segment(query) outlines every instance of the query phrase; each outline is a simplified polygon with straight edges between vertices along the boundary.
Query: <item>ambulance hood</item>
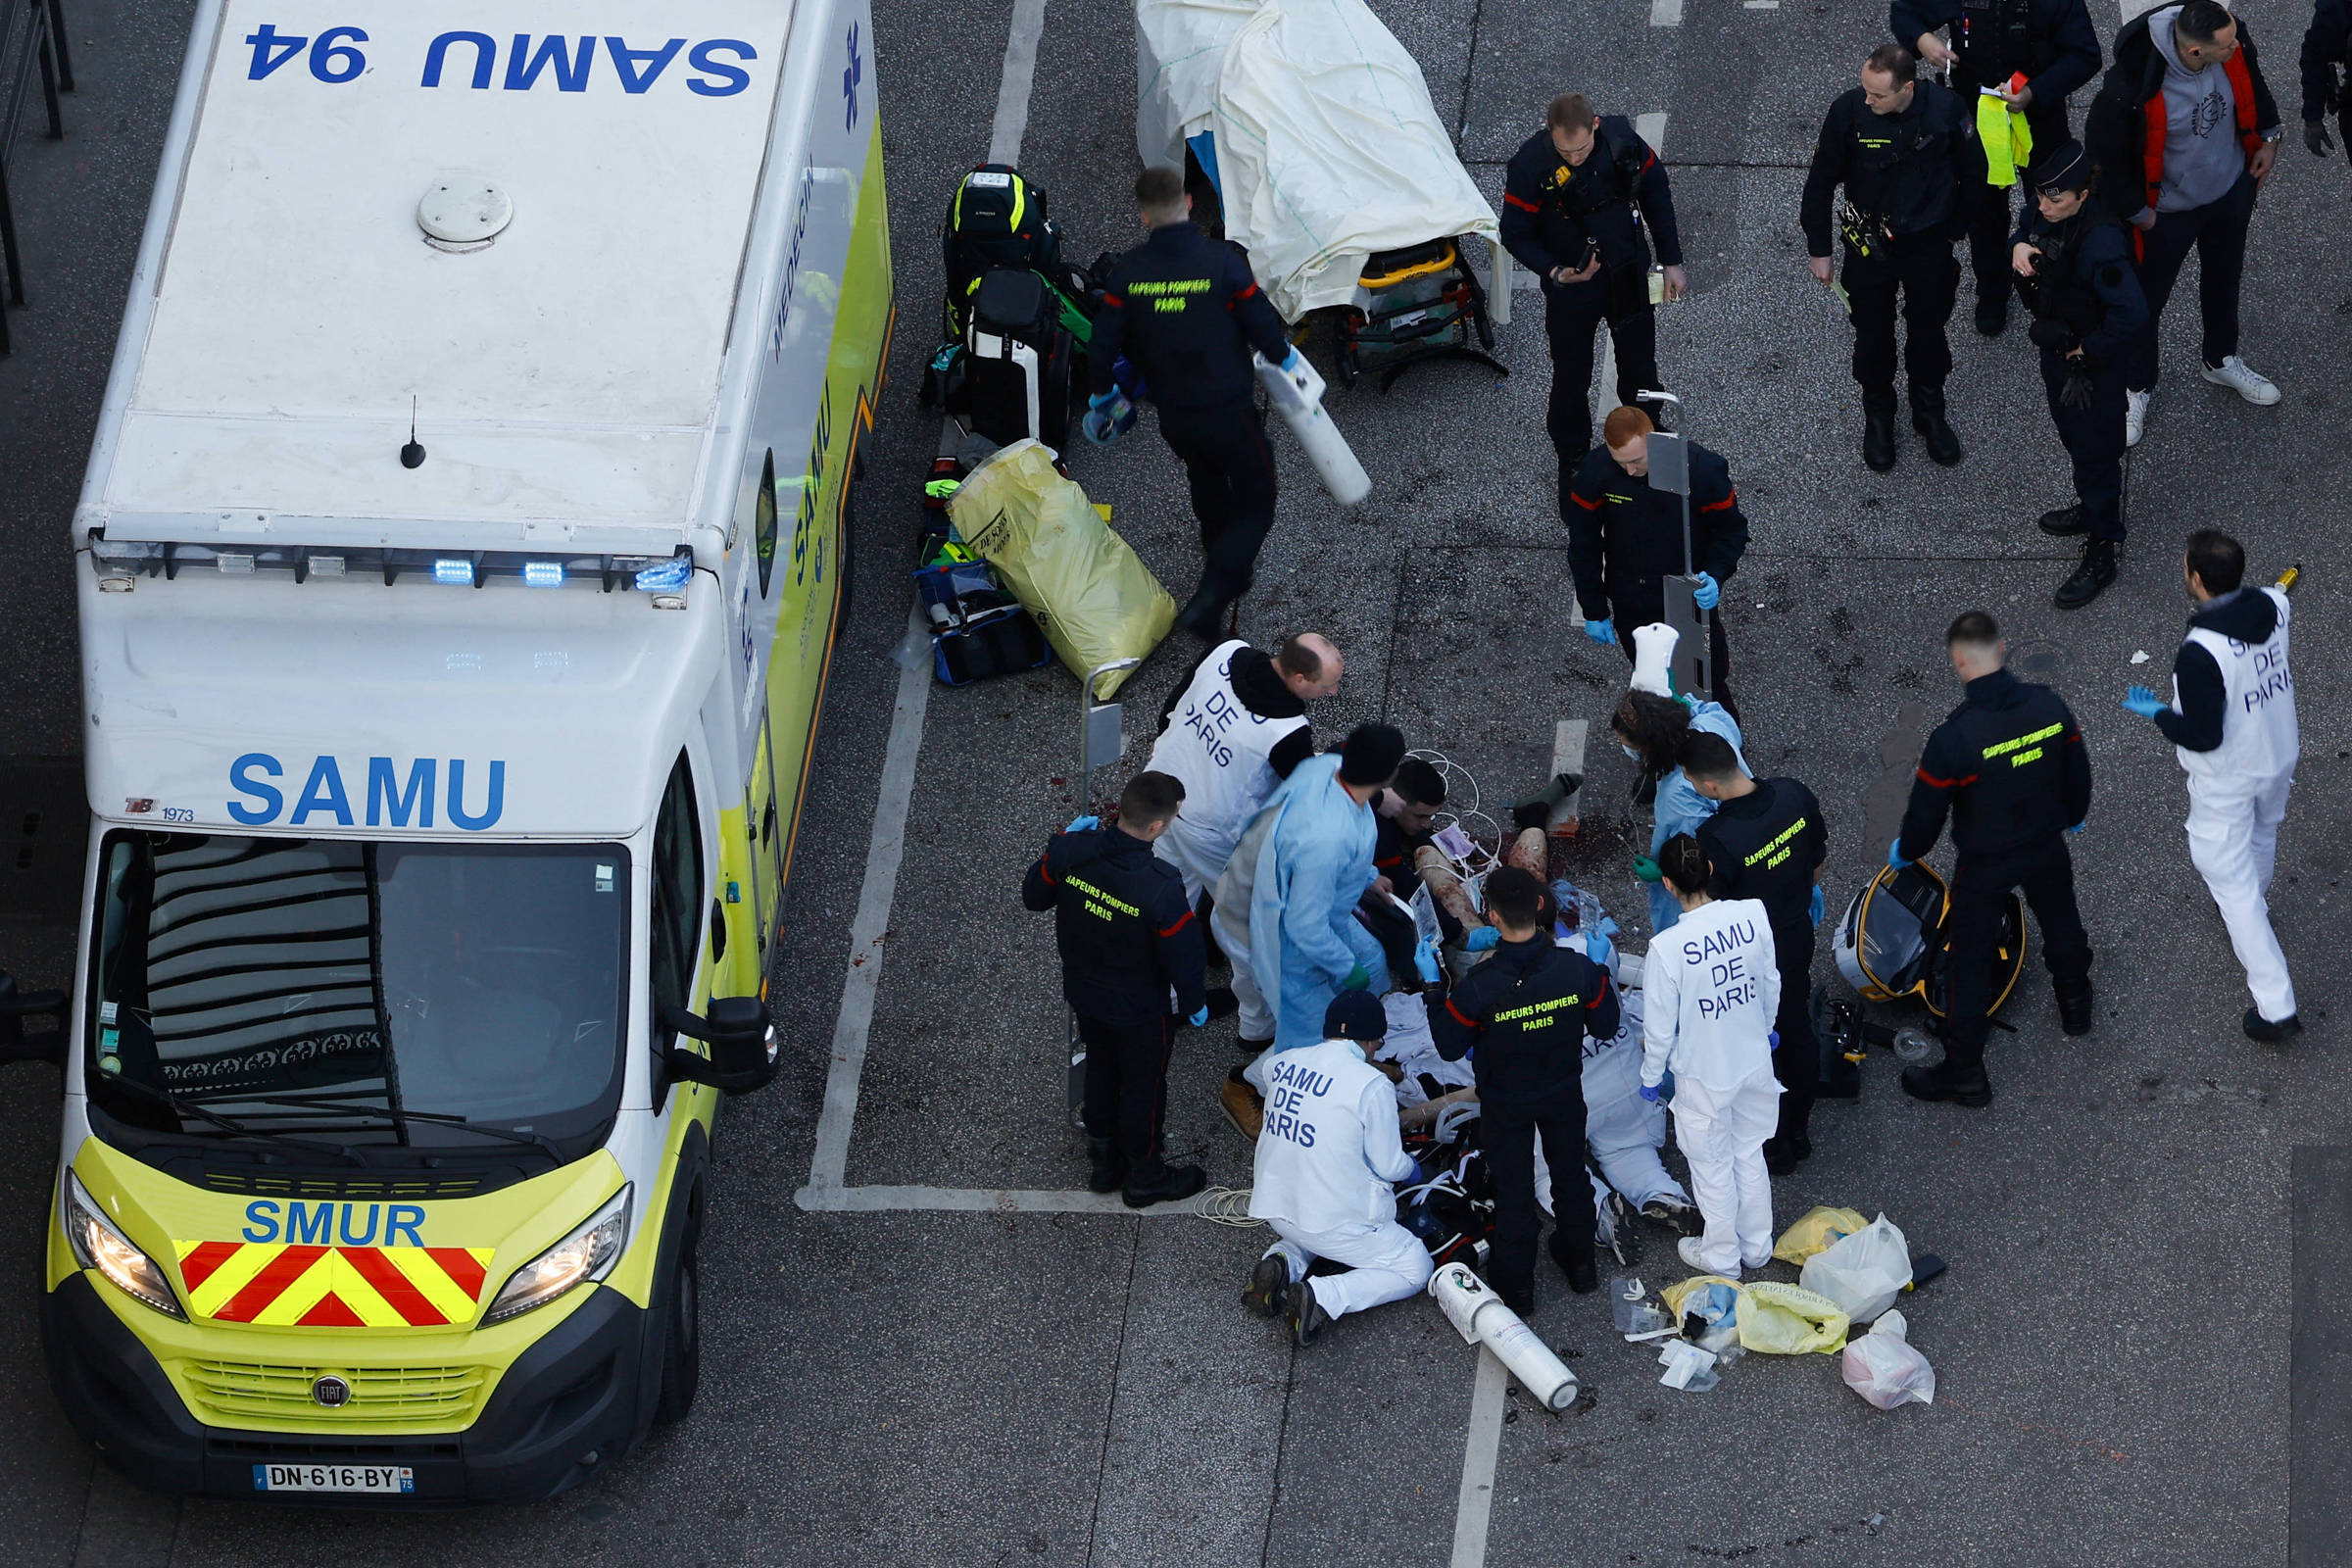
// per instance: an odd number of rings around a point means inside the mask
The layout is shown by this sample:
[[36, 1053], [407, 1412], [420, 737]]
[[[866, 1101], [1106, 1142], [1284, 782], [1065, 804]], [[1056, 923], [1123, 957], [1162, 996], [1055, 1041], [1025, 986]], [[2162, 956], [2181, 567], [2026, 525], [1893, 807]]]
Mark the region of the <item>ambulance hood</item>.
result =
[[[81, 612], [90, 807], [99, 817], [134, 826], [315, 836], [627, 838], [649, 820], [692, 716], [717, 671], [718, 616], [654, 609], [644, 594], [578, 588], [531, 590], [511, 582], [473, 589], [406, 582], [284, 582], [186, 572], [176, 582], [146, 578], [132, 594], [99, 594], [84, 575]], [[716, 592], [704, 573], [689, 592]]]

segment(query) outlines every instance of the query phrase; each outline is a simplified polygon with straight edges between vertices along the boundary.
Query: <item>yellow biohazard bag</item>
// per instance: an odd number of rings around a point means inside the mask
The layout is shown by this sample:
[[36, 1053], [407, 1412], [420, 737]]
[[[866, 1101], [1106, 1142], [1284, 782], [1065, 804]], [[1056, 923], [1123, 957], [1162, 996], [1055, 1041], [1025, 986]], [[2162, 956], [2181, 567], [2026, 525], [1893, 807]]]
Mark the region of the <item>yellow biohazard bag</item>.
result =
[[1828, 1298], [1794, 1285], [1763, 1281], [1740, 1287], [1736, 1316], [1741, 1345], [1748, 1351], [1777, 1354], [1829, 1353], [1843, 1348], [1849, 1324], [1848, 1315]]
[[1869, 1223], [1861, 1213], [1849, 1208], [1818, 1206], [1809, 1211], [1783, 1233], [1776, 1244], [1773, 1256], [1782, 1261], [1800, 1266], [1813, 1255], [1824, 1250], [1843, 1237], [1863, 1230]]
[[[1176, 604], [1124, 540], [1109, 528], [1079, 486], [1054, 469], [1052, 450], [1033, 440], [1021, 440], [1000, 450], [967, 476], [947, 507], [959, 538], [993, 565], [1021, 604], [1035, 616], [1061, 662], [1081, 680], [1106, 662], [1147, 657], [1168, 633], [1175, 617]], [[1124, 670], [1103, 676], [1093, 696], [1108, 700], [1133, 671]]]
[[1688, 1312], [1690, 1299], [1704, 1287], [1720, 1284], [1738, 1290], [1737, 1282], [1719, 1275], [1701, 1274], [1660, 1289], [1660, 1298], [1678, 1326]]

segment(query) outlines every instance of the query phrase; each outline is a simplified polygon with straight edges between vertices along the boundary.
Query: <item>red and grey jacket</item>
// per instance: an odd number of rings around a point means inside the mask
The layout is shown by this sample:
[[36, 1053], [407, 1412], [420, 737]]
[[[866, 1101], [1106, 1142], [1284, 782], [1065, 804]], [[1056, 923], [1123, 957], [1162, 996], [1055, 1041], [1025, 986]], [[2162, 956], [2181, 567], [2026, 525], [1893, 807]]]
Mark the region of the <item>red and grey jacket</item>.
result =
[[[2164, 90], [2167, 61], [2150, 34], [2150, 23], [2161, 17], [2169, 24], [2179, 8], [2169, 7], [2137, 17], [2118, 33], [2114, 58], [2085, 121], [2084, 147], [2100, 171], [2098, 197], [2122, 221], [2156, 206], [2163, 187], [2168, 125]], [[2237, 137], [2249, 159], [2281, 124], [2279, 111], [2260, 70], [2258, 51], [2242, 19], [2237, 24], [2239, 47], [2224, 67], [2231, 87]], [[2145, 247], [2139, 230], [2132, 230], [2135, 256]]]

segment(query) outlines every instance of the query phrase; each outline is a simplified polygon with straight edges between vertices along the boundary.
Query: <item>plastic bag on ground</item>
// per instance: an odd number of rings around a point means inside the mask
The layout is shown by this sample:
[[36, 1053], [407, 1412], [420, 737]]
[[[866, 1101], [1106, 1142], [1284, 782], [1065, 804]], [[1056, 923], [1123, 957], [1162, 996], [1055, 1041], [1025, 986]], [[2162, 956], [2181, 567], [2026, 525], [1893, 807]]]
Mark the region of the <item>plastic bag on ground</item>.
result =
[[1697, 1275], [1662, 1289], [1659, 1296], [1677, 1324], [1694, 1311], [1711, 1324], [1736, 1313], [1739, 1288], [1736, 1282], [1718, 1275]]
[[1748, 1350], [1776, 1354], [1825, 1353], [1838, 1349], [1844, 1343], [1849, 1321], [1847, 1314], [1834, 1302], [1801, 1287], [1767, 1281], [1740, 1287], [1739, 1294], [1738, 1318], [1741, 1345]]
[[[1060, 660], [1082, 680], [1094, 668], [1125, 658], [1145, 659], [1168, 633], [1177, 611], [1173, 600], [1121, 537], [1110, 529], [1078, 485], [1054, 470], [1052, 451], [1033, 439], [1007, 445], [967, 476], [948, 505], [957, 535], [992, 564], [1040, 624]], [[1094, 695], [1099, 701], [1110, 699], [1133, 671], [1105, 675]]]
[[1803, 1262], [1800, 1285], [1838, 1303], [1856, 1322], [1868, 1322], [1888, 1309], [1913, 1277], [1909, 1250], [1904, 1234], [1882, 1213], [1871, 1224], [1844, 1236]]
[[1909, 1402], [1934, 1403], [1935, 1374], [1925, 1355], [1906, 1342], [1907, 1325], [1900, 1311], [1886, 1311], [1871, 1332], [1846, 1344], [1841, 1358], [1842, 1380], [1869, 1403], [1885, 1411]]
[[1867, 1221], [1859, 1211], [1848, 1208], [1818, 1206], [1809, 1211], [1783, 1233], [1776, 1244], [1773, 1256], [1780, 1261], [1800, 1265], [1840, 1238], [1863, 1229]]

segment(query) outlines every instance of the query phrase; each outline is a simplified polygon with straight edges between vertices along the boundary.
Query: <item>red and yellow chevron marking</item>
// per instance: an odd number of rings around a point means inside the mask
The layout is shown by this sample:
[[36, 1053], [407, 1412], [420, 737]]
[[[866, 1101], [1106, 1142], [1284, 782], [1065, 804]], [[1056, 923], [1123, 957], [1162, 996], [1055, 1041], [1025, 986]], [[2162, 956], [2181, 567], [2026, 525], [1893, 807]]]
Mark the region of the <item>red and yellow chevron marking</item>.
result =
[[422, 1327], [467, 1323], [473, 1318], [494, 1249], [300, 1245], [206, 1241], [174, 1241], [182, 1277], [195, 1317], [267, 1326]]

